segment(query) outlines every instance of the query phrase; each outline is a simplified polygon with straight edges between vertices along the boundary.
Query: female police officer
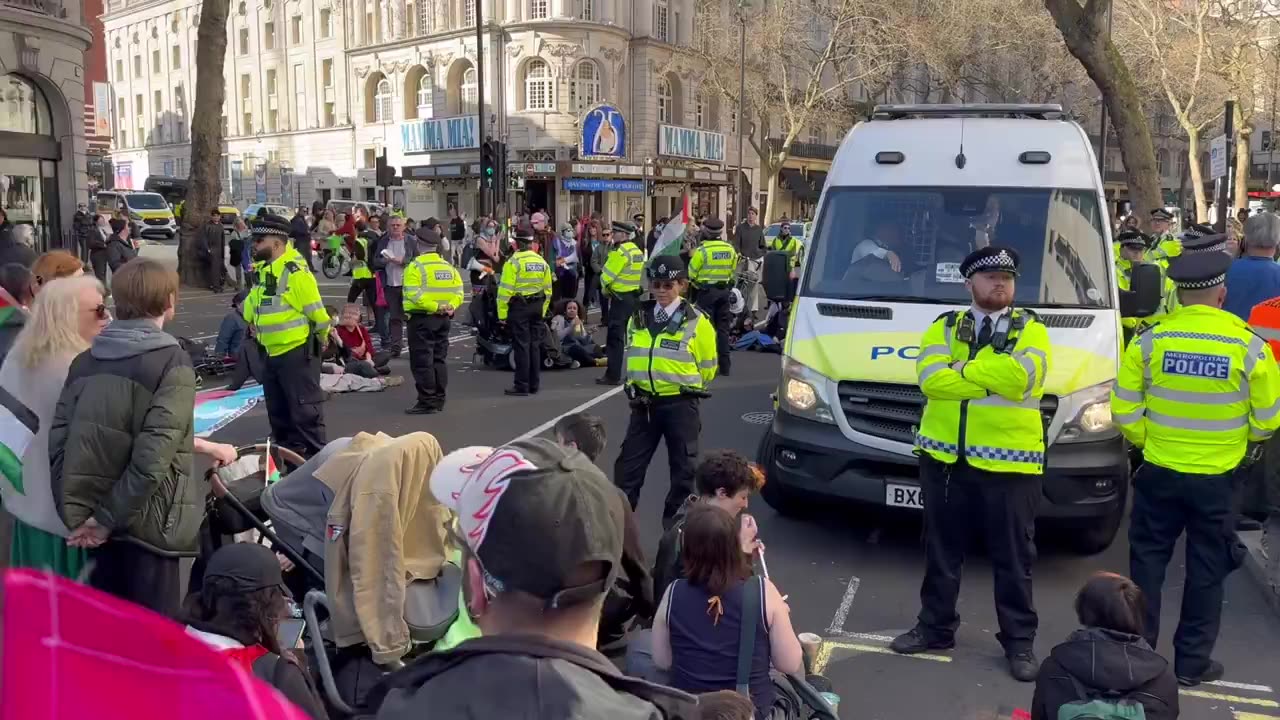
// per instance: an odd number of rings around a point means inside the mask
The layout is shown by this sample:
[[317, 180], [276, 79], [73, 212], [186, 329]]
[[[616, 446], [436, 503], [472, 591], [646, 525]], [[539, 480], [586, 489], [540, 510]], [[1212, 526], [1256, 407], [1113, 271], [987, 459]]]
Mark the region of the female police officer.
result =
[[614, 470], [614, 483], [626, 493], [633, 509], [637, 506], [646, 470], [660, 440], [665, 438], [672, 482], [664, 504], [663, 523], [667, 529], [680, 506], [692, 491], [692, 478], [700, 431], [699, 400], [707, 395], [705, 387], [717, 374], [718, 362], [715, 331], [706, 315], [680, 296], [687, 286], [685, 263], [677, 256], [653, 257], [646, 271], [655, 300], [640, 303], [628, 322], [625, 356], [625, 389], [631, 401], [631, 417]]

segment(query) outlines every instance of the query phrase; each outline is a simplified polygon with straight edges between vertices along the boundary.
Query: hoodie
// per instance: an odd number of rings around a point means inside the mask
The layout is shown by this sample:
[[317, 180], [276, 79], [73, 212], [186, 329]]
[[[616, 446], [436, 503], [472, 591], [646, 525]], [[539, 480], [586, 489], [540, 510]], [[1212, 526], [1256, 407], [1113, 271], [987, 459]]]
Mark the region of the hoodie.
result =
[[377, 707], [377, 720], [410, 720], [429, 716], [461, 720], [598, 720], [693, 720], [699, 716], [695, 698], [687, 693], [623, 675], [607, 658], [595, 650], [572, 643], [534, 635], [496, 635], [469, 640], [453, 650], [425, 655], [404, 669], [389, 676], [369, 693], [369, 707]]
[[1056, 646], [1041, 665], [1032, 702], [1032, 720], [1055, 720], [1062, 705], [1080, 699], [1072, 679], [1076, 680], [1088, 691], [1136, 701], [1143, 705], [1147, 720], [1175, 720], [1179, 714], [1177, 681], [1169, 663], [1152, 649], [1140, 636], [1099, 628], [1088, 627], [1073, 632], [1066, 641]]
[[49, 432], [49, 457], [53, 494], [66, 527], [76, 529], [91, 516], [115, 533], [124, 533], [167, 551], [195, 550], [197, 531], [204, 513], [204, 485], [192, 477], [195, 377], [190, 357], [174, 338], [149, 320], [116, 320], [95, 339], [90, 349], [73, 359]]

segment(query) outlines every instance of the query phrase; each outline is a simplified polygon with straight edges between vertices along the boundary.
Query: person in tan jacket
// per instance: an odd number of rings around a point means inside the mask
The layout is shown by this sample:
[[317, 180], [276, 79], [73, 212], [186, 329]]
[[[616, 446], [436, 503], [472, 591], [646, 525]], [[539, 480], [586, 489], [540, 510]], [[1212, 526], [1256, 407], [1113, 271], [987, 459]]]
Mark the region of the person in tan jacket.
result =
[[418, 432], [396, 437], [362, 432], [318, 469], [314, 476], [335, 492], [326, 521], [325, 590], [331, 604], [331, 625], [338, 648], [368, 644], [371, 661], [385, 669], [396, 667], [410, 648], [410, 630], [403, 617], [406, 589], [410, 582], [437, 578], [446, 559], [446, 528], [451, 513], [433, 497], [428, 485], [429, 476], [443, 454], [438, 441], [429, 433]]

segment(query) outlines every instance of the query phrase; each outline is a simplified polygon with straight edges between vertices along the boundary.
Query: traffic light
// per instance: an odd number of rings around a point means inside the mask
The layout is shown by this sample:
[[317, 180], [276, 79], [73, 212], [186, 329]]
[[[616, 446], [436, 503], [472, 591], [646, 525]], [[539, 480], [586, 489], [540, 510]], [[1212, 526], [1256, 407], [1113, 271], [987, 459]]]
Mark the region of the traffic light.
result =
[[497, 142], [490, 140], [486, 140], [481, 147], [481, 172], [482, 186], [487, 189], [491, 189], [494, 187], [497, 170]]
[[393, 180], [395, 173], [394, 168], [390, 167], [387, 162], [387, 157], [384, 150], [377, 155], [375, 168], [376, 184], [379, 187], [387, 187], [394, 184]]

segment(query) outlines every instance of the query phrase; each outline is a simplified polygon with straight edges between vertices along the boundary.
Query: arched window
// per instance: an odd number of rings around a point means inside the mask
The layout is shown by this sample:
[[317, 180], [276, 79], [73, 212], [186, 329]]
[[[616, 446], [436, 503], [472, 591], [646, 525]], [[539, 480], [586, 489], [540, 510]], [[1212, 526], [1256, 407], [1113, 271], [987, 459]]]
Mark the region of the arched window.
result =
[[657, 93], [658, 107], [658, 121], [662, 124], [672, 124], [673, 110], [673, 97], [670, 82], [665, 78], [661, 78], [658, 83]]
[[0, 77], [0, 130], [19, 133], [48, 135], [52, 133], [50, 107], [43, 93], [30, 81], [23, 77], [11, 74]]
[[1168, 168], [1168, 161], [1169, 157], [1167, 149], [1161, 148], [1157, 150], [1156, 157], [1158, 175], [1163, 177], [1166, 173]]
[[419, 64], [410, 68], [405, 74], [402, 94], [404, 105], [404, 119], [408, 120], [432, 117], [432, 112], [434, 87], [431, 74], [426, 68]]
[[600, 78], [598, 69], [594, 62], [585, 60], [577, 64], [573, 72], [570, 88], [570, 107], [573, 112], [580, 113], [597, 103], [601, 96]]
[[423, 75], [419, 81], [417, 91], [417, 101], [418, 117], [422, 118], [430, 116], [432, 111], [433, 97], [433, 86], [430, 73]]
[[461, 90], [461, 114], [473, 113], [477, 111], [478, 97], [478, 86], [476, 69], [472, 66], [465, 70], [462, 77]]
[[391, 121], [393, 112], [392, 109], [392, 87], [390, 81], [384, 78], [377, 83], [376, 92], [374, 99], [374, 123], [387, 123]]
[[707, 121], [705, 96], [702, 90], [698, 89], [695, 94], [695, 127], [702, 129], [706, 129], [706, 121]]
[[554, 83], [549, 65], [541, 59], [534, 59], [529, 61], [525, 67], [525, 110], [550, 110], [554, 107], [553, 84]]

